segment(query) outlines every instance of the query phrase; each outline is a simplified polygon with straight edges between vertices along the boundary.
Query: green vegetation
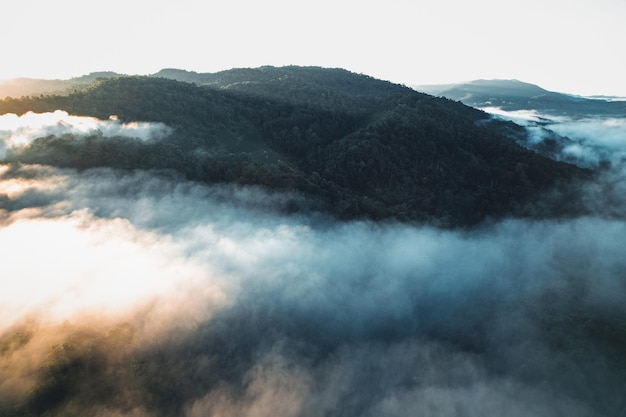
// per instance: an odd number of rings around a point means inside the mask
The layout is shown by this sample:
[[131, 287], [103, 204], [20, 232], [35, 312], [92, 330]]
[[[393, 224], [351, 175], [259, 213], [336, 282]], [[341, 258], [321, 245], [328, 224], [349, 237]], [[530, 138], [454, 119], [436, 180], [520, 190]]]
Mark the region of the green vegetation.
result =
[[[116, 114], [122, 122], [141, 121], [162, 122], [175, 129], [165, 140], [147, 142], [119, 138], [52, 136], [39, 138], [27, 148], [7, 156], [7, 161], [18, 163], [41, 163], [83, 169], [103, 166], [126, 169], [160, 169], [175, 170], [191, 180], [212, 183], [224, 182], [259, 185], [280, 190], [293, 190], [307, 195], [317, 202], [315, 206], [342, 218], [396, 219], [403, 221], [431, 222], [445, 226], [473, 225], [487, 218], [512, 214], [519, 216], [556, 216], [579, 210], [565, 195], [552, 192], [555, 187], [572, 179], [586, 177], [588, 173], [572, 166], [551, 160], [521, 147], [490, 128], [477, 124], [486, 114], [456, 102], [419, 93], [402, 86], [337, 69], [287, 67], [283, 68], [264, 67], [256, 69], [241, 69], [212, 74], [199, 74], [167, 69], [153, 77], [112, 77], [99, 79], [86, 88], [71, 94], [7, 99], [0, 102], [0, 113], [46, 112], [61, 109], [73, 114], [106, 118]], [[542, 205], [534, 203], [549, 191], [557, 197]], [[161, 77], [178, 78], [190, 83]]]
[[466, 83], [453, 85], [431, 86], [425, 86], [425, 90], [437, 96], [443, 96], [455, 100], [459, 100], [468, 105], [480, 108], [489, 107], [499, 107], [505, 110], [512, 111], [524, 109], [538, 111], [544, 114], [553, 115], [560, 115], [578, 118], [593, 116], [616, 117], [623, 117], [626, 111], [626, 101], [610, 101], [599, 99], [591, 99], [560, 93], [548, 91], [538, 86], [514, 80], [476, 80]]

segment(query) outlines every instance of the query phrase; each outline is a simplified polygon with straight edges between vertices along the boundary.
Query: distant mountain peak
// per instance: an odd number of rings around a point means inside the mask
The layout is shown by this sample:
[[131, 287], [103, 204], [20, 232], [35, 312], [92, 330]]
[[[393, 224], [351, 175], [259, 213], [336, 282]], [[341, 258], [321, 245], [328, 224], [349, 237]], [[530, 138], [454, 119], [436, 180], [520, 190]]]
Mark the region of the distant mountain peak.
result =
[[548, 91], [537, 85], [525, 82], [515, 79], [480, 79], [469, 82], [468, 84], [473, 85], [485, 87], [505, 89], [509, 89], [519, 91], [519, 90], [548, 92]]
[[478, 108], [493, 107], [499, 107], [506, 111], [521, 110], [535, 110], [554, 115], [566, 115], [572, 117], [583, 117], [593, 115], [613, 116], [623, 115], [626, 110], [624, 105], [615, 101], [598, 99], [594, 100], [572, 95], [550, 91], [533, 84], [514, 79], [481, 79], [461, 83], [435, 86], [414, 86], [416, 90], [462, 102], [467, 105]]

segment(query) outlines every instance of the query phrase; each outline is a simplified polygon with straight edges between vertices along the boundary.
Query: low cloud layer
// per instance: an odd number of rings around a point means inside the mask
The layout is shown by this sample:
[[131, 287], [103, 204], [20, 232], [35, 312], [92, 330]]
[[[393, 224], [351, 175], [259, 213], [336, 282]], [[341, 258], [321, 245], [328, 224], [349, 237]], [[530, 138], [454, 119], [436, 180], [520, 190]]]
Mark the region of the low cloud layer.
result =
[[102, 120], [92, 117], [70, 115], [64, 111], [58, 110], [54, 112], [44, 113], [29, 112], [20, 116], [13, 114], [0, 115], [0, 157], [5, 157], [7, 150], [20, 148], [28, 145], [37, 139], [53, 135], [60, 136], [69, 134], [79, 137], [95, 135], [105, 138], [118, 137], [126, 137], [138, 139], [145, 141], [163, 138], [171, 132], [170, 128], [161, 123], [136, 122], [128, 123], [122, 123], [114, 115], [108, 120]]
[[[340, 222], [316, 213], [286, 215], [283, 209], [304, 196], [233, 185], [207, 186], [186, 181], [173, 174], [99, 168], [79, 172], [38, 165], [0, 163], [0, 416], [81, 415], [133, 417], [206, 416], [519, 416], [616, 416], [625, 411], [626, 351], [626, 261], [622, 255], [626, 242], [626, 172], [615, 162], [614, 168], [581, 187], [582, 200], [594, 215], [550, 221], [502, 220], [469, 230], [447, 230], [394, 223]], [[56, 114], [56, 122], [38, 126], [16, 116], [3, 116], [0, 131], [5, 148], [49, 134], [116, 131], [110, 134], [137, 137], [129, 125]], [[621, 123], [603, 126], [617, 134], [591, 143], [594, 130], [579, 129], [567, 136], [585, 147], [621, 153]], [[167, 130], [161, 125], [143, 124], [137, 128], [147, 135]], [[537, 114], [529, 124], [546, 123]]]
[[562, 148], [554, 157], [582, 166], [595, 169], [605, 164], [622, 166], [626, 160], [626, 118], [591, 117], [575, 119], [567, 117], [540, 113], [534, 110], [506, 111], [496, 107], [490, 107], [482, 109], [500, 118], [512, 121], [526, 127], [531, 145], [536, 145], [548, 140], [556, 140]]
[[38, 166], [4, 166], [0, 169], [3, 204], [0, 231], [2, 266], [0, 309], [0, 411], [18, 410], [21, 414], [78, 410], [82, 414], [132, 416], [399, 416], [409, 414], [447, 416], [511, 415], [572, 416], [618, 415], [623, 406], [624, 370], [623, 361], [626, 283], [626, 265], [621, 248], [626, 247], [626, 222], [599, 217], [530, 222], [512, 219], [467, 232], [395, 224], [337, 223], [323, 216], [287, 216], [278, 214], [294, 195], [272, 194], [246, 187], [208, 187], [143, 172], [127, 173], [104, 169], [77, 172]]

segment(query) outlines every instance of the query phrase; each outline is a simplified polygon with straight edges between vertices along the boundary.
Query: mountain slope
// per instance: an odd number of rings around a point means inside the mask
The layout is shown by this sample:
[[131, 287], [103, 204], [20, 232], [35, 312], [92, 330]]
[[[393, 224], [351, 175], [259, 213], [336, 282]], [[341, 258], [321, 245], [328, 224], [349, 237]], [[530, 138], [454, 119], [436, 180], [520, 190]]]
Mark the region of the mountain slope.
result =
[[[175, 130], [164, 140], [148, 142], [94, 138], [83, 140], [72, 137], [44, 137], [6, 157], [11, 162], [40, 163], [84, 169], [101, 166], [129, 169], [168, 169], [177, 171], [190, 179], [209, 183], [230, 182], [259, 185], [279, 190], [293, 190], [308, 196], [307, 204], [342, 218], [398, 219], [454, 226], [475, 224], [489, 217], [509, 215], [556, 216], [576, 209], [574, 201], [560, 200], [538, 205], [538, 199], [559, 184], [589, 175], [584, 171], [543, 157], [476, 123], [488, 115], [452, 101], [418, 93], [408, 88], [342, 70], [292, 67], [280, 68], [264, 67], [256, 70], [244, 69], [210, 75], [198, 75], [201, 85], [158, 77], [119, 77], [98, 80], [87, 89], [68, 95], [0, 101], [0, 113], [44, 112], [62, 109], [74, 114], [106, 119], [114, 113], [123, 121], [161, 121]], [[160, 75], [180, 76], [180, 72], [170, 71]]]
[[478, 108], [491, 107], [499, 107], [506, 111], [523, 110], [534, 110], [555, 115], [565, 115], [573, 117], [596, 116], [622, 116], [626, 111], [626, 102], [584, 98], [561, 93], [548, 91], [538, 86], [516, 80], [476, 80], [470, 82], [450, 85], [414, 87], [419, 91], [427, 91], [428, 93], [460, 101], [467, 105]]
[[57, 79], [47, 79], [19, 78], [7, 80], [0, 80], [0, 98], [4, 98], [8, 97], [17, 98], [24, 96], [58, 94], [69, 94], [75, 90], [85, 88], [91, 83], [102, 78], [110, 78], [119, 76], [121, 75], [113, 72], [104, 71], [106, 72], [97, 72], [67, 80]]
[[212, 73], [197, 73], [173, 69], [165, 69], [152, 76], [193, 83], [199, 86], [248, 95], [332, 111], [357, 112], [371, 109], [372, 102], [388, 97], [407, 94], [407, 87], [375, 79], [365, 75], [352, 73], [343, 69], [329, 69], [318, 67], [298, 67], [294, 66], [280, 67], [265, 66], [257, 68], [242, 68]]

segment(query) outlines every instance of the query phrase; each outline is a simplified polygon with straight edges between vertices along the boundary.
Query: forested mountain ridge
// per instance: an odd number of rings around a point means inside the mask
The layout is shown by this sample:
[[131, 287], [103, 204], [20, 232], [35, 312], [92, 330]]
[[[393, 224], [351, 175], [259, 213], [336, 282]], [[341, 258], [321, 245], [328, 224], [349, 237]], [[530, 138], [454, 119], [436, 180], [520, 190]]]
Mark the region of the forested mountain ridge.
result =
[[560, 184], [589, 175], [586, 171], [541, 156], [520, 146], [488, 127], [477, 124], [486, 114], [453, 101], [423, 94], [406, 87], [337, 69], [310, 67], [264, 67], [257, 69], [242, 69], [213, 74], [198, 74], [168, 70], [151, 77], [105, 77], [72, 94], [6, 99], [0, 102], [0, 113], [46, 112], [61, 109], [73, 114], [107, 119], [113, 114], [123, 121], [145, 121], [162, 122], [174, 129], [166, 139], [146, 142], [117, 138], [42, 137], [27, 147], [7, 156], [7, 161], [15, 163], [39, 163], [83, 169], [104, 166], [127, 169], [173, 169], [189, 179], [209, 183], [223, 182], [258, 185], [279, 190], [293, 190], [304, 194], [315, 209], [327, 211], [341, 218], [365, 218], [425, 222], [449, 226], [473, 225], [487, 218], [507, 215], [530, 216], [555, 216], [577, 210], [576, 203], [563, 198], [536, 205], [537, 200]]
[[553, 115], [565, 115], [578, 118], [580, 117], [599, 116], [623, 117], [626, 112], [626, 101], [615, 101], [600, 99], [593, 99], [545, 90], [539, 86], [516, 80], [476, 80], [471, 82], [448, 85], [414, 86], [417, 90], [460, 101], [469, 106], [480, 108], [489, 107], [498, 107], [506, 111], [525, 110], [534, 110]]
[[257, 68], [242, 68], [212, 73], [200, 74], [176, 69], [165, 69], [151, 76], [177, 80], [211, 88], [237, 92], [298, 104], [318, 107], [336, 111], [340, 108], [346, 111], [356, 110], [367, 104], [390, 96], [407, 94], [407, 87], [380, 80], [361, 74], [356, 74], [340, 68], [330, 69], [315, 67], [298, 67], [294, 66], [280, 67], [265, 66]]

